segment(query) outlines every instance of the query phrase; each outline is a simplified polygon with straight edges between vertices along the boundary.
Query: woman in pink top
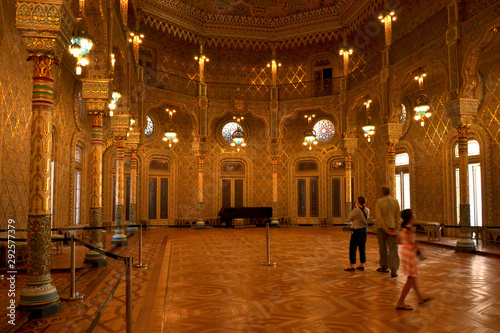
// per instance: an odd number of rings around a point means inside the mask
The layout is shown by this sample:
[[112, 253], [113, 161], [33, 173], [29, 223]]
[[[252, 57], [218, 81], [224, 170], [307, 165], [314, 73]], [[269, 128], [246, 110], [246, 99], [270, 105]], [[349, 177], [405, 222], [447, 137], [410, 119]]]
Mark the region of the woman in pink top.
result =
[[415, 238], [412, 229], [412, 223], [415, 219], [411, 209], [406, 209], [401, 212], [401, 214], [403, 221], [401, 225], [401, 230], [396, 241], [400, 245], [399, 252], [400, 261], [407, 276], [407, 281], [402, 290], [401, 295], [397, 303], [396, 310], [414, 310], [411, 306], [404, 303], [406, 297], [412, 287], [413, 287], [419, 298], [419, 304], [423, 304], [431, 299], [423, 296], [417, 286], [418, 266], [418, 262], [417, 253], [419, 250], [415, 243]]

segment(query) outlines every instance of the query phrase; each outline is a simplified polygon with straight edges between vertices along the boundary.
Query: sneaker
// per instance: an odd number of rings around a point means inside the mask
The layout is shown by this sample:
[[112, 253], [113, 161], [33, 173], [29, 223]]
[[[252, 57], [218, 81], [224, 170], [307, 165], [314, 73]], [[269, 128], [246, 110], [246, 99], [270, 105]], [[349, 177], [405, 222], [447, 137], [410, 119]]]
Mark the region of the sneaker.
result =
[[397, 272], [391, 271], [391, 278], [395, 278], [399, 276], [398, 275]]

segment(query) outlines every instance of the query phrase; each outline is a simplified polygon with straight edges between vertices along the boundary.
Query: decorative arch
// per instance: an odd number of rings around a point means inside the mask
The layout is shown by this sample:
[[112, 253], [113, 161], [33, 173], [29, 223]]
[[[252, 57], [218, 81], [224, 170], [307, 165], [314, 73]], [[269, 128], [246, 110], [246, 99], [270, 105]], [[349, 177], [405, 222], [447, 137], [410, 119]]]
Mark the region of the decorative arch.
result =
[[[166, 106], [173, 107], [177, 110], [177, 112], [187, 116], [190, 120], [192, 127], [191, 135], [194, 141], [199, 141], [199, 120], [197, 114], [185, 104], [178, 103], [164, 100], [165, 99], [159, 99], [161, 100], [157, 103], [149, 105], [141, 120], [141, 133], [143, 133], [146, 121], [146, 116], [149, 115], [153, 120], [156, 124], [155, 125], [159, 131], [156, 131], [147, 140], [153, 143], [157, 143], [161, 136], [158, 133], [162, 132], [162, 125], [163, 127], [167, 124], [162, 124], [158, 116], [154, 111], [157, 110], [164, 110]], [[173, 121], [175, 124], [175, 115]]]
[[463, 84], [460, 90], [460, 96], [463, 98], [474, 98], [474, 90], [477, 84], [477, 78], [476, 74], [478, 65], [478, 60], [482, 52], [483, 52], [490, 46], [492, 41], [497, 34], [497, 32], [500, 27], [500, 20], [498, 17], [495, 22], [487, 28], [481, 36], [467, 51], [465, 55], [462, 67]]
[[[325, 110], [325, 105], [319, 105], [321, 106], [296, 108], [291, 112], [284, 116], [280, 119], [278, 127], [279, 131], [278, 143], [283, 143], [282, 141], [284, 138], [284, 128], [286, 120], [298, 118], [299, 113], [304, 112], [310, 112], [319, 113], [320, 115], [315, 118], [313, 122], [314, 123], [323, 118], [328, 119], [332, 121], [335, 127], [335, 133], [334, 137], [341, 137], [341, 132], [340, 128], [341, 126], [340, 117], [334, 112], [330, 110]], [[307, 128], [306, 120], [304, 120], [304, 130]], [[331, 143], [331, 139], [327, 142]]]
[[[221, 127], [221, 123], [231, 118], [236, 115], [233, 109], [226, 109], [222, 112], [209, 118], [207, 136], [210, 137], [217, 137], [220, 131]], [[270, 122], [270, 115], [265, 112], [258, 114], [256, 109], [246, 109], [247, 113], [254, 118], [263, 121], [265, 128], [265, 138], [269, 140], [271, 131]], [[244, 123], [245, 121], [243, 120], [243, 128], [248, 134], [249, 129], [247, 126], [245, 129]], [[248, 114], [241, 114], [238, 116], [248, 117]]]

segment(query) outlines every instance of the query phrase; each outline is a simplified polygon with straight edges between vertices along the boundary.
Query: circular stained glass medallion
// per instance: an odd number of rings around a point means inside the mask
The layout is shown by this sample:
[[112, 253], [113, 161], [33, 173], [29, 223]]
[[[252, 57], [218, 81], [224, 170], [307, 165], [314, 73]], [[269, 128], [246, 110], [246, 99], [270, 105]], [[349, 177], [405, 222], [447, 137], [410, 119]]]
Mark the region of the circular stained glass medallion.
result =
[[145, 127], [144, 133], [146, 137], [150, 137], [153, 134], [154, 130], [154, 124], [152, 120], [149, 116], [146, 116], [146, 129]]
[[335, 128], [333, 123], [330, 120], [326, 119], [322, 119], [315, 123], [314, 128], [313, 128], [316, 134], [316, 139], [321, 142], [326, 142], [330, 140], [333, 136], [335, 132]]
[[238, 129], [239, 129], [244, 133], [243, 129], [238, 123], [234, 122], [227, 122], [222, 129], [222, 133], [221, 133], [223, 138], [226, 142], [231, 143], [233, 139], [232, 134]]

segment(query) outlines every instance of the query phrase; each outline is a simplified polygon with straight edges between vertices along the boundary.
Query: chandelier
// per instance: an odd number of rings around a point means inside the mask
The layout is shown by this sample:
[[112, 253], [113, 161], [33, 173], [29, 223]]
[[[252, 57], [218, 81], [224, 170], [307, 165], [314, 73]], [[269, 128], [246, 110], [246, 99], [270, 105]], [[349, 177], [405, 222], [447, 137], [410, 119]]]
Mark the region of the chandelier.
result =
[[117, 92], [113, 92], [112, 95], [112, 100], [108, 105], [108, 106], [110, 110], [109, 115], [112, 116], [114, 115], [114, 110], [116, 109], [117, 105], [118, 102], [121, 97], [121, 94]]
[[169, 123], [166, 128], [165, 133], [165, 135], [162, 140], [168, 142], [169, 147], [172, 147], [172, 144], [178, 142], [177, 134], [177, 130], [175, 126], [172, 121], [172, 117], [176, 110], [171, 110], [167, 108], [166, 111], [169, 115]]
[[370, 142], [372, 137], [375, 133], [375, 126], [371, 124], [372, 122], [371, 118], [369, 114], [370, 106], [372, 100], [368, 98], [364, 103], [366, 110], [366, 125], [362, 127], [362, 129], [364, 133], [364, 137], [367, 138], [367, 141]]
[[82, 67], [88, 66], [89, 62], [87, 56], [89, 52], [93, 46], [93, 42], [84, 31], [80, 32], [83, 22], [84, 21], [80, 18], [75, 26], [76, 30], [75, 36], [71, 36], [71, 43], [69, 47], [70, 52], [77, 60], [76, 74], [81, 75], [82, 71]]
[[[424, 126], [424, 119], [431, 116], [429, 101], [428, 97], [424, 94], [420, 94], [416, 99], [414, 108], [415, 114], [414, 119], [420, 122], [421, 126]], [[426, 76], [425, 71], [421, 67], [416, 70], [414, 74], [415, 76], [415, 80], [418, 81], [419, 88], [422, 92], [424, 84], [423, 81]]]
[[316, 116], [314, 114], [310, 115], [305, 115], [304, 117], [308, 119], [308, 127], [305, 131], [304, 134], [304, 138], [303, 145], [308, 147], [309, 151], [310, 149], [311, 151], [313, 146], [318, 144], [318, 142], [316, 139], [316, 134], [314, 130], [311, 126], [311, 120]]
[[238, 117], [234, 116], [233, 118], [237, 121], [238, 126], [236, 130], [232, 133], [232, 141], [230, 145], [233, 147], [237, 147], [237, 151], [239, 152], [240, 151], [240, 147], [245, 147], [246, 145], [244, 134], [242, 128], [240, 124], [240, 121], [244, 119], [243, 117]]
[[428, 97], [424, 94], [422, 94], [417, 97], [414, 108], [415, 114], [414, 119], [418, 121], [422, 121], [420, 122], [421, 126], [424, 126], [424, 120], [425, 118], [429, 118], [431, 115], [429, 102]]

